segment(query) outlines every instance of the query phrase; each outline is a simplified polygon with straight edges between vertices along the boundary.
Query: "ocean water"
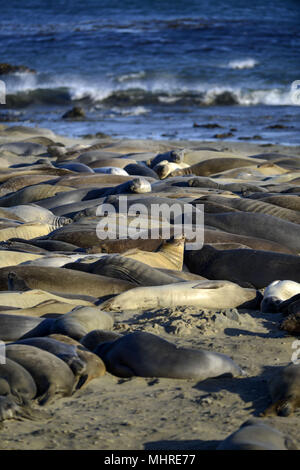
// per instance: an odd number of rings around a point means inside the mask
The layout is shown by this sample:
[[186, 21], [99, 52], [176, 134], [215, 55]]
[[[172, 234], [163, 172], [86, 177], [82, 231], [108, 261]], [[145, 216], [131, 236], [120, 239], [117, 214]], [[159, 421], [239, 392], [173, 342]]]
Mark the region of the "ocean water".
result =
[[[17, 73], [0, 77], [6, 84], [6, 105], [0, 105], [0, 122], [15, 123], [48, 127], [59, 133], [76, 136], [101, 132], [117, 137], [217, 140], [219, 134], [225, 134], [227, 140], [246, 140], [265, 143], [300, 144], [300, 97], [292, 91], [291, 84], [300, 78], [300, 4], [298, 0], [254, 0], [247, 3], [242, 1], [176, 0], [91, 0], [44, 0], [12, 0], [1, 4], [0, 27], [1, 61], [36, 69], [36, 73]], [[84, 108], [86, 119], [74, 121], [63, 119], [63, 114], [75, 105]]]

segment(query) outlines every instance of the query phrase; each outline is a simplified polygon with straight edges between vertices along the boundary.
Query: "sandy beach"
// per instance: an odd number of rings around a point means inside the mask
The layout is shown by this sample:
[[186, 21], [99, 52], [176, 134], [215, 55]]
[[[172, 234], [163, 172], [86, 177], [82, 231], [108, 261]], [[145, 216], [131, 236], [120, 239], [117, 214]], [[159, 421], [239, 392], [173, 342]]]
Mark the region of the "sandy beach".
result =
[[[214, 450], [228, 436], [235, 431], [248, 419], [259, 416], [271, 402], [267, 382], [276, 368], [290, 364], [293, 351], [293, 342], [298, 338], [279, 329], [282, 313], [264, 313], [257, 309], [222, 308], [210, 309], [185, 306], [129, 311], [115, 313], [113, 331], [124, 334], [139, 331], [155, 334], [181, 347], [199, 349], [227, 354], [247, 373], [242, 377], [211, 378], [203, 381], [150, 377], [120, 378], [108, 372], [103, 376], [93, 380], [85, 387], [75, 392], [72, 396], [61, 398], [43, 408], [46, 414], [45, 419], [31, 420], [5, 420], [0, 429], [0, 450], [168, 450], [179, 451]], [[242, 158], [258, 155], [276, 154], [299, 161], [300, 146], [290, 146], [226, 142], [126, 140], [107, 138], [76, 139], [54, 135], [52, 131], [2, 125], [0, 131], [1, 175], [15, 171], [12, 167], [21, 164], [35, 164], [39, 160], [53, 164], [56, 159], [49, 154], [19, 155], [2, 146], [12, 143], [33, 142], [49, 147], [49, 142], [62, 143], [68, 149], [78, 144], [87, 147], [99, 143], [99, 152], [115, 152], [116, 156], [137, 160], [143, 153], [154, 155], [176, 149], [185, 149], [187, 155], [194, 164], [198, 153], [205, 155], [206, 149], [215, 149], [220, 157], [224, 154]], [[296, 446], [300, 447], [300, 409], [289, 417], [276, 416], [262, 419], [275, 429], [292, 439]], [[1, 243], [1, 252], [9, 248], [4, 239]], [[299, 171], [289, 168], [290, 172], [295, 172], [294, 179], [299, 178]], [[245, 182], [255, 181], [255, 176], [247, 178], [243, 176]], [[0, 206], [2, 201], [8, 193], [1, 193]], [[9, 178], [2, 179], [2, 187]], [[238, 178], [228, 177], [235, 181], [242, 181]], [[83, 296], [85, 292], [79, 290], [78, 295]], [[277, 177], [275, 172], [269, 179]]]

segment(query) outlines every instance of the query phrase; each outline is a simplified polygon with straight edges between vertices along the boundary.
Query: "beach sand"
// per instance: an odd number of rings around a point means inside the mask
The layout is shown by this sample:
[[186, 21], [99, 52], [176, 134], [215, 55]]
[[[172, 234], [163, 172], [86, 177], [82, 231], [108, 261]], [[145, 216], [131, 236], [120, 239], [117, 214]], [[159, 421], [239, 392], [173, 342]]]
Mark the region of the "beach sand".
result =
[[[44, 408], [49, 417], [36, 421], [5, 421], [0, 430], [0, 450], [21, 450], [56, 449], [77, 450], [81, 449], [92, 450], [166, 450], [183, 451], [215, 449], [228, 435], [235, 431], [249, 418], [258, 416], [270, 403], [267, 381], [275, 367], [290, 364], [293, 351], [292, 344], [296, 338], [285, 333], [278, 328], [282, 314], [275, 314], [232, 309], [225, 312], [187, 308], [163, 309], [145, 312], [125, 312], [116, 315], [114, 330], [118, 332], [128, 332], [138, 330], [154, 333], [180, 346], [203, 349], [227, 354], [246, 371], [247, 376], [238, 378], [217, 378], [199, 382], [192, 380], [163, 379], [134, 377], [129, 379], [120, 379], [106, 372], [104, 377], [92, 380], [85, 388], [78, 391], [71, 397], [59, 399], [54, 403]], [[300, 155], [300, 146], [295, 147], [225, 142], [190, 142], [158, 141], [148, 146], [156, 151], [176, 146], [191, 148], [210, 147], [224, 150], [245, 156], [273, 152], [288, 155]], [[263, 418], [265, 422], [287, 435], [300, 447], [300, 408], [291, 417]], [[0, 134], [0, 144], [30, 137], [20, 131], [14, 139], [2, 130]], [[10, 164], [25, 161], [35, 161], [39, 157], [6, 157]], [[68, 145], [75, 144], [78, 140], [59, 137], [60, 141]], [[82, 144], [99, 143], [99, 139], [81, 139]], [[111, 138], [106, 143], [116, 143]]]

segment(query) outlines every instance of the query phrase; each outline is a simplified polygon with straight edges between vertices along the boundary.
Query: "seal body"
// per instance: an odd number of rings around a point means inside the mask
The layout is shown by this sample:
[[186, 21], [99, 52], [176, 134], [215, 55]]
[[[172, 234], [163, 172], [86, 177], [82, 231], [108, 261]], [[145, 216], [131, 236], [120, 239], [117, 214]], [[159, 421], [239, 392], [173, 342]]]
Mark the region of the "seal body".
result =
[[276, 312], [280, 310], [280, 305], [281, 303], [298, 294], [300, 294], [300, 284], [294, 281], [287, 281], [289, 280], [282, 281], [276, 280], [271, 283], [265, 290], [263, 299], [261, 305], [261, 312]]
[[37, 348], [33, 346], [17, 344], [10, 344], [6, 346], [6, 354], [8, 358], [18, 363], [28, 371], [35, 381], [37, 388], [37, 397], [40, 404], [49, 403], [60, 397], [71, 396], [75, 383], [75, 378], [69, 366], [59, 358], [48, 352]]
[[282, 368], [274, 374], [269, 381], [269, 389], [272, 400], [272, 404], [267, 408], [263, 414], [265, 416], [275, 415], [284, 416], [288, 416], [292, 414], [296, 408], [300, 407], [300, 364], [291, 364]]
[[178, 348], [173, 344], [155, 335], [144, 332], [135, 332], [126, 335], [112, 342], [101, 343], [95, 350], [95, 353], [101, 357], [105, 364], [108, 371], [113, 374], [119, 377], [129, 377], [133, 376], [150, 377], [161, 377], [183, 379], [187, 379], [204, 380], [211, 377], [217, 377], [225, 374], [229, 374], [233, 376], [242, 375], [242, 370], [228, 356], [221, 354], [212, 352], [182, 348]]

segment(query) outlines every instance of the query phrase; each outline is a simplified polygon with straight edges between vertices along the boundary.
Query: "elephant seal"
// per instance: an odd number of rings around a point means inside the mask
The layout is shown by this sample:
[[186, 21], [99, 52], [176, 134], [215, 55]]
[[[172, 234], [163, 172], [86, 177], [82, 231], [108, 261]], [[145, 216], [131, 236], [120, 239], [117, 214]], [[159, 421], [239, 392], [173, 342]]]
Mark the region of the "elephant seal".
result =
[[280, 329], [285, 331], [292, 335], [299, 336], [300, 334], [300, 303], [298, 300], [297, 304], [297, 308], [298, 307], [296, 312], [289, 315], [282, 321], [280, 325]]
[[155, 171], [148, 167], [142, 164], [138, 164], [128, 163], [124, 168], [126, 172], [130, 175], [134, 176], [148, 177], [156, 179], [158, 179], [158, 176]]
[[163, 161], [166, 161], [176, 163], [182, 163], [184, 159], [185, 151], [184, 149], [176, 149], [161, 153], [157, 155], [152, 159], [148, 160], [147, 164], [150, 168], [154, 169], [154, 167]]
[[229, 436], [218, 446], [216, 450], [290, 450], [297, 450], [297, 448], [293, 441], [277, 430], [266, 424], [259, 419], [252, 418], [241, 425], [239, 429]]
[[199, 201], [205, 203], [215, 203], [225, 205], [237, 210], [245, 212], [252, 212], [265, 214], [270, 215], [293, 223], [300, 224], [300, 213], [296, 211], [279, 207], [273, 204], [268, 203], [263, 200], [254, 200], [242, 198], [225, 198], [221, 196], [205, 196], [201, 197]]
[[5, 341], [15, 341], [44, 321], [44, 319], [34, 317], [17, 315], [8, 315], [4, 313], [0, 313], [0, 340]]
[[118, 339], [122, 337], [124, 335], [114, 332], [115, 331], [99, 330], [96, 329], [91, 331], [83, 337], [81, 338], [80, 343], [86, 348], [90, 351], [94, 351], [99, 344], [102, 343], [107, 342], [111, 342]]
[[268, 285], [264, 292], [264, 296], [261, 305], [261, 312], [276, 312], [280, 311], [280, 304], [284, 301], [300, 293], [300, 284], [296, 282], [287, 280], [283, 281], [277, 280]]
[[282, 302], [281, 302], [279, 310], [285, 315], [287, 315], [297, 313], [300, 311], [300, 294], [296, 294], [288, 299]]
[[300, 364], [291, 364], [285, 367], [279, 369], [269, 381], [269, 388], [272, 401], [272, 404], [264, 411], [263, 416], [270, 416], [275, 415], [284, 416], [288, 416], [292, 414], [296, 408], [300, 407]]
[[169, 162], [166, 160], [164, 160], [159, 163], [152, 168], [156, 172], [160, 179], [164, 179], [172, 172], [178, 169], [185, 168], [189, 167], [189, 165], [183, 162], [179, 163]]
[[59, 217], [55, 216], [52, 212], [44, 208], [32, 203], [33, 204], [24, 204], [10, 207], [6, 208], [7, 211], [22, 218], [24, 222], [35, 222], [46, 223], [52, 225], [56, 228], [60, 227], [64, 225], [72, 223], [72, 219], [64, 217]]
[[60, 163], [55, 163], [54, 166], [58, 168], [62, 168], [70, 170], [77, 173], [94, 173], [94, 171], [88, 166], [86, 164], [74, 161], [60, 161]]
[[197, 251], [185, 251], [184, 262], [190, 271], [210, 279], [225, 279], [245, 287], [254, 287], [257, 289], [264, 288], [277, 279], [290, 279], [296, 282], [300, 277], [300, 268], [299, 257], [287, 254], [256, 250], [246, 249], [222, 250], [218, 250], [209, 245], [204, 245], [202, 249]]
[[126, 335], [112, 342], [106, 342], [98, 345], [94, 352], [102, 359], [106, 366], [108, 372], [119, 377], [130, 377], [134, 376], [149, 377], [161, 377], [179, 379], [190, 379], [202, 381], [212, 377], [217, 377], [225, 374], [229, 374], [233, 376], [238, 376], [243, 374], [241, 368], [231, 360], [228, 356], [218, 353], [200, 350], [181, 348], [155, 335], [149, 333], [137, 331]]
[[53, 334], [48, 337], [54, 339], [58, 341], [69, 345], [73, 345], [76, 347], [76, 351], [78, 355], [85, 365], [85, 375], [81, 376], [75, 389], [81, 388], [89, 383], [93, 379], [101, 377], [105, 374], [106, 370], [104, 363], [97, 355], [93, 353], [89, 350], [82, 344], [72, 338], [64, 335], [58, 334]]
[[205, 225], [219, 229], [227, 232], [260, 238], [272, 241], [285, 246], [294, 251], [300, 252], [300, 228], [298, 224], [286, 221], [270, 215], [247, 212], [239, 212], [235, 213], [213, 214], [205, 214]]
[[169, 284], [175, 283], [181, 281], [179, 277], [166, 274], [157, 269], [139, 261], [137, 261], [128, 257], [115, 254], [113, 255], [107, 255], [93, 263], [80, 263], [76, 262], [67, 264], [63, 268], [70, 269], [81, 270], [87, 272], [124, 280], [133, 283], [138, 286], [151, 286]]
[[52, 338], [46, 337], [32, 337], [34, 338], [21, 339], [12, 344], [17, 344], [33, 346], [39, 349], [47, 351], [52, 354], [59, 358], [63, 361], [69, 366], [78, 382], [82, 376], [85, 375], [85, 364], [78, 355], [76, 348], [74, 345], [63, 343]]
[[0, 268], [0, 291], [8, 291], [8, 274], [13, 271], [17, 276], [19, 280], [23, 280], [30, 289], [36, 289], [46, 291], [55, 295], [62, 296], [68, 294], [77, 295], [81, 293], [85, 296], [90, 296], [96, 298], [104, 297], [108, 295], [113, 295], [125, 291], [134, 287], [134, 284], [124, 281], [97, 275], [71, 270], [66, 271], [64, 268], [58, 267], [32, 266], [21, 265], [12, 267]]
[[62, 334], [70, 337], [76, 340], [79, 340], [89, 332], [95, 329], [104, 329], [108, 330], [112, 328], [114, 320], [110, 314], [97, 308], [93, 308], [78, 306], [73, 309], [68, 313], [61, 315], [57, 318], [47, 318], [40, 322], [34, 327], [23, 334], [22, 339], [45, 336], [53, 334]]
[[33, 346], [17, 344], [6, 345], [6, 356], [19, 364], [27, 370], [33, 378], [37, 387], [37, 396], [39, 404], [42, 405], [49, 403], [60, 397], [71, 396], [75, 385], [75, 378], [71, 370], [65, 362], [48, 352], [37, 348]]
[[36, 396], [37, 392], [37, 388], [35, 382], [29, 372], [15, 361], [13, 361], [6, 357], [5, 364], [0, 364], [0, 422], [9, 419], [21, 419], [25, 418], [32, 419], [43, 416], [32, 407], [31, 402]]
[[9, 194], [0, 198], [0, 207], [7, 207], [16, 206], [22, 204], [26, 204], [43, 200], [55, 196], [59, 193], [64, 192], [70, 192], [72, 188], [64, 186], [51, 185], [46, 183], [25, 187], [15, 192], [16, 193]]
[[236, 243], [244, 245], [255, 250], [271, 251], [276, 252], [290, 254], [295, 254], [295, 251], [290, 250], [289, 248], [274, 242], [265, 239], [235, 234], [227, 232], [220, 230], [214, 230], [206, 228], [204, 230], [204, 244], [209, 245], [214, 245], [218, 243]]
[[233, 158], [227, 157], [220, 157], [218, 158], [213, 158], [206, 160], [200, 162], [192, 165], [186, 168], [178, 169], [174, 171], [169, 174], [170, 177], [177, 176], [191, 175], [200, 176], [208, 176], [219, 173], [225, 170], [236, 168], [240, 168], [250, 166], [254, 164], [250, 159], [234, 157]]
[[298, 196], [288, 195], [271, 195], [267, 193], [262, 199], [263, 202], [269, 203], [277, 206], [295, 211], [300, 211], [300, 201]]
[[183, 262], [185, 241], [184, 237], [178, 239], [171, 239], [162, 243], [161, 247], [157, 251], [153, 252], [146, 252], [136, 249], [128, 251], [123, 253], [123, 256], [130, 258], [134, 260], [139, 261], [150, 266], [154, 268], [164, 268], [176, 270], [181, 271], [183, 266]]
[[137, 287], [129, 291], [103, 302], [99, 307], [105, 310], [117, 312], [129, 310], [142, 310], [167, 307], [190, 306], [195, 306], [201, 308], [232, 308], [252, 305], [253, 302], [255, 308], [260, 298], [255, 289], [245, 289], [236, 284], [226, 281], [186, 281], [168, 285], [145, 287]]

